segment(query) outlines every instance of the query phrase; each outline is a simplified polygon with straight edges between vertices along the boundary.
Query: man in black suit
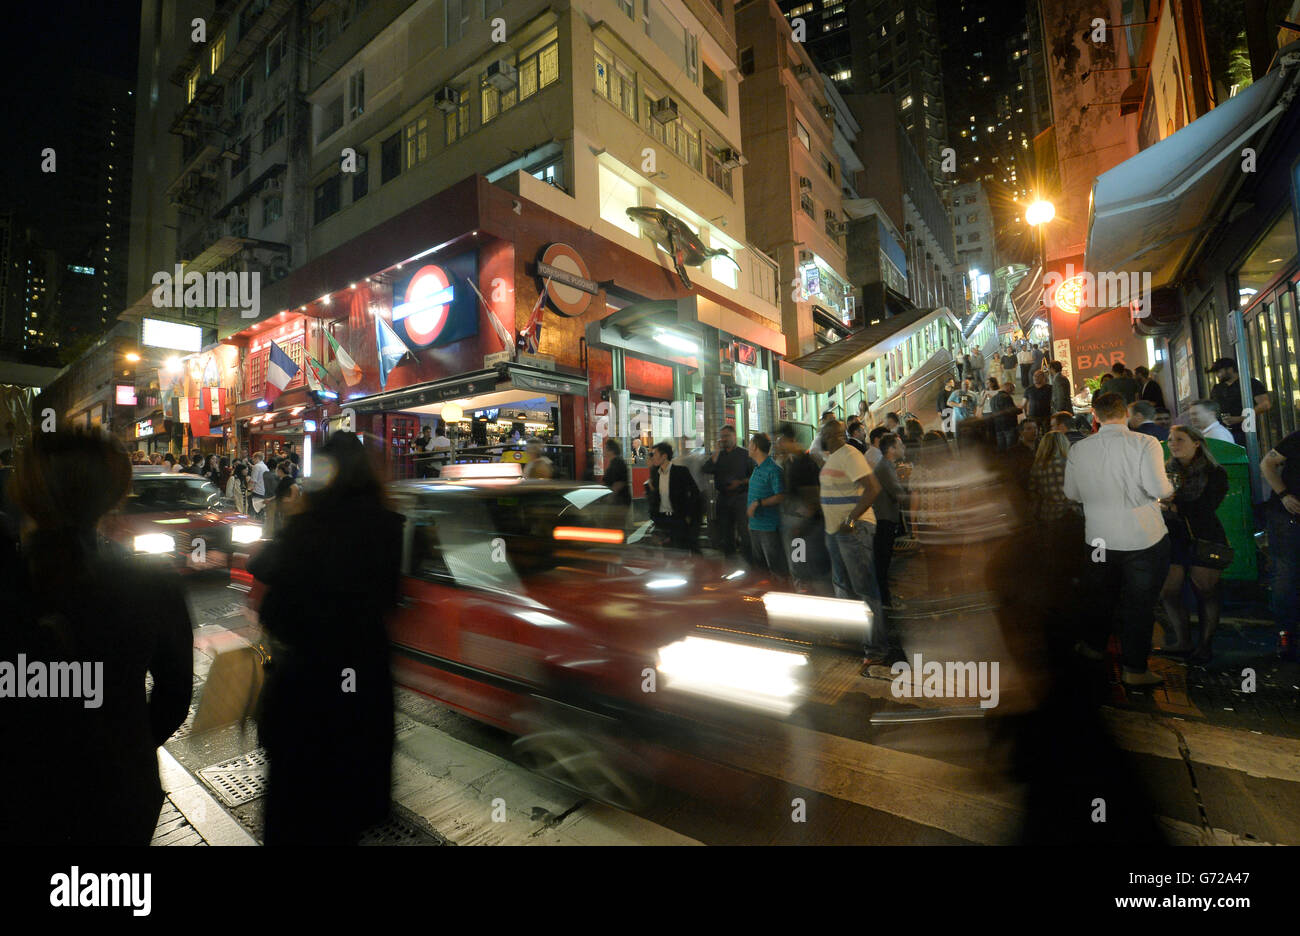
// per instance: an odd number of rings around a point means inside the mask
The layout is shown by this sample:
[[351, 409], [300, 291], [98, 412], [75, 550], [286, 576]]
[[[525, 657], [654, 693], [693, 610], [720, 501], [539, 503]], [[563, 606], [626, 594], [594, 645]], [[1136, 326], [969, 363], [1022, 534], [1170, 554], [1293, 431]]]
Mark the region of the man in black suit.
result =
[[645, 486], [649, 502], [650, 515], [657, 529], [668, 531], [670, 545], [699, 552], [699, 539], [701, 498], [699, 489], [687, 466], [672, 464], [673, 448], [668, 442], [659, 442], [652, 448], [650, 456], [650, 477]]
[[1129, 413], [1128, 426], [1133, 431], [1150, 435], [1161, 441], [1167, 441], [1169, 437], [1169, 428], [1158, 425], [1155, 420], [1156, 410], [1153, 404], [1146, 400], [1139, 400], [1129, 405]]

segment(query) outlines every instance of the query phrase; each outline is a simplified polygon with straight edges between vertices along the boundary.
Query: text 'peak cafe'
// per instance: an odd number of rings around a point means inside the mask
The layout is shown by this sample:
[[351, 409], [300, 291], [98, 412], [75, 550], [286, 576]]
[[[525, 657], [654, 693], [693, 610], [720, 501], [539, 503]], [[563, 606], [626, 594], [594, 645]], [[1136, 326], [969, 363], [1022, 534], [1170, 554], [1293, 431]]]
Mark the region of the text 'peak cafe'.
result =
[[[318, 433], [349, 426], [382, 443], [394, 478], [425, 475], [426, 459], [416, 457], [415, 444], [423, 426], [442, 424], [452, 445], [429, 462], [524, 461], [527, 441], [540, 441], [557, 477], [582, 478], [600, 474], [600, 448], [605, 436], [620, 437], [629, 456], [657, 441], [671, 441], [677, 449], [703, 444], [702, 359], [707, 348], [745, 346], [760, 369], [770, 372], [785, 341], [777, 326], [700, 288], [687, 289], [672, 270], [477, 176], [468, 178], [318, 258], [271, 287], [277, 304], [298, 303], [235, 336], [248, 345], [247, 389], [261, 393], [273, 340], [299, 368], [273, 403], [256, 396], [240, 403], [236, 417], [246, 422], [253, 447]], [[753, 429], [771, 430], [770, 381], [725, 403]], [[619, 400], [631, 418], [610, 421], [610, 400]]]

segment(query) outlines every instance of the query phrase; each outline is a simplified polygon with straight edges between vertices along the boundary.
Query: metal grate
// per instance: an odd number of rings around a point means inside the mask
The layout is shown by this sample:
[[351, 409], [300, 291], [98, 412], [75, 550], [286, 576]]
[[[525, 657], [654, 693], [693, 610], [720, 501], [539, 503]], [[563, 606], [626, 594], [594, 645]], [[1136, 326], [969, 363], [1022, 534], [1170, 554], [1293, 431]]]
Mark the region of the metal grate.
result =
[[372, 828], [363, 834], [358, 844], [376, 846], [419, 846], [446, 845], [446, 841], [425, 829], [419, 822], [395, 812], [388, 820]]
[[264, 750], [259, 749], [246, 755], [200, 770], [199, 777], [206, 784], [229, 806], [234, 807], [261, 797], [267, 791], [267, 768], [269, 760]]
[[169, 739], [169, 741], [182, 740], [191, 736], [194, 718], [197, 710], [197, 705], [192, 704], [189, 708], [187, 716], [185, 720]]

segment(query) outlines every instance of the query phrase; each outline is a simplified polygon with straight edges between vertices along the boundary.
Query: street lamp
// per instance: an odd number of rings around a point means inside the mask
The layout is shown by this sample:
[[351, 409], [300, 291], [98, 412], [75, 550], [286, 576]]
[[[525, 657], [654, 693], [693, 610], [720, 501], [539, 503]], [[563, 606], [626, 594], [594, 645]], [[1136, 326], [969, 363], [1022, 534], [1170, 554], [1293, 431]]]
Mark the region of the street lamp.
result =
[[140, 355], [135, 352], [129, 352], [125, 354], [125, 360], [131, 363], [138, 363], [141, 359]]
[[1039, 199], [1028, 206], [1025, 213], [1026, 222], [1032, 226], [1038, 227], [1051, 221], [1055, 215], [1054, 205], [1050, 201]]

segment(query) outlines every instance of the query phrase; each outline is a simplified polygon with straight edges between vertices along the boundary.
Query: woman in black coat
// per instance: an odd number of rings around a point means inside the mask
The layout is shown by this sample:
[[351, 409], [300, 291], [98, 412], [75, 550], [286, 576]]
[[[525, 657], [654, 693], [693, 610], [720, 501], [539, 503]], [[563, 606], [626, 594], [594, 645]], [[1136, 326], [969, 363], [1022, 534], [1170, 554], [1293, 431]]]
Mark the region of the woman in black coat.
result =
[[[185, 720], [192, 696], [192, 628], [183, 592], [175, 574], [149, 571], [97, 536], [99, 519], [124, 498], [131, 479], [131, 462], [118, 442], [93, 430], [34, 434], [31, 445], [20, 454], [10, 491], [26, 517], [21, 550], [11, 537], [0, 537], [0, 595], [4, 595], [4, 612], [0, 617], [0, 660], [14, 666], [20, 654], [54, 674], [53, 663], [77, 666], [79, 678], [61, 698], [0, 699], [0, 749], [11, 762], [0, 774], [0, 844], [148, 846], [156, 827], [164, 796], [158, 773], [157, 750]], [[146, 672], [153, 676], [153, 690], [146, 696]]]
[[271, 761], [264, 827], [266, 844], [354, 844], [367, 828], [386, 819], [390, 809], [394, 716], [386, 621], [399, 596], [402, 517], [383, 507], [381, 486], [356, 435], [336, 432], [320, 450], [317, 477], [328, 477], [325, 488], [308, 495], [305, 510], [290, 517], [281, 532], [248, 564], [251, 573], [267, 585], [260, 618], [272, 653], [260, 702], [259, 735]]
[[[1171, 566], [1161, 596], [1176, 641], [1162, 649], [1162, 653], [1177, 656], [1186, 655], [1192, 665], [1205, 665], [1212, 658], [1212, 640], [1219, 622], [1221, 603], [1219, 588], [1221, 570], [1196, 564], [1191, 538], [1227, 545], [1227, 534], [1215, 513], [1228, 493], [1228, 473], [1210, 456], [1203, 434], [1189, 426], [1176, 426], [1171, 429], [1168, 445], [1172, 456], [1167, 464], [1167, 472], [1176, 489], [1172, 501], [1162, 502], [1172, 547]], [[1186, 577], [1190, 579], [1199, 609], [1199, 642], [1192, 633], [1188, 611], [1182, 596], [1182, 586]]]

